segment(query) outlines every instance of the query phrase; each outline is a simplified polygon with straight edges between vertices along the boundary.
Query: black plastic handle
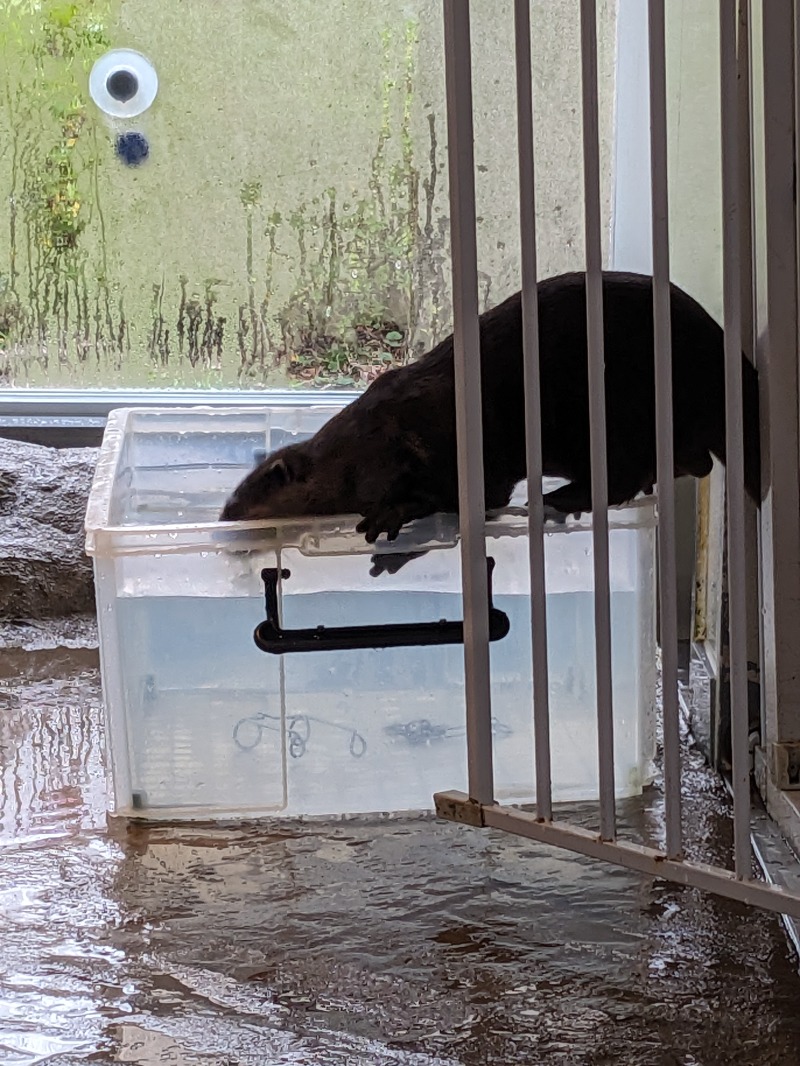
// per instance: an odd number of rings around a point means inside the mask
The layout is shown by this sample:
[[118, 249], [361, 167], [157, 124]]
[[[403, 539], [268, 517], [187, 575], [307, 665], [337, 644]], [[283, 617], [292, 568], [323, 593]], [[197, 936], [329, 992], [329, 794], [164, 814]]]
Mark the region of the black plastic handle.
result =
[[[266, 619], [257, 626], [254, 632], [254, 640], [259, 649], [270, 654], [283, 654], [291, 652], [337, 651], [398, 647], [444, 645], [464, 643], [463, 621], [446, 621], [334, 627], [321, 626], [301, 629], [282, 629], [278, 621], [278, 578], [288, 579], [291, 571], [265, 568], [261, 575], [265, 585]], [[489, 610], [489, 640], [496, 641], [504, 638], [510, 630], [509, 616], [492, 605], [492, 574], [494, 559], [487, 558]]]

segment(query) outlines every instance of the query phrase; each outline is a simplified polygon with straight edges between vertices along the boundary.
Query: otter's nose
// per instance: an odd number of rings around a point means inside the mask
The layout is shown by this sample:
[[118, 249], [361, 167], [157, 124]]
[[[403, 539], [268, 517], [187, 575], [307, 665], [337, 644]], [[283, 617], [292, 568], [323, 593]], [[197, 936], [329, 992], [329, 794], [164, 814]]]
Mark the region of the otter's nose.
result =
[[241, 506], [236, 500], [232, 498], [227, 501], [221, 512], [219, 521], [235, 521], [240, 520], [243, 516], [243, 510]]

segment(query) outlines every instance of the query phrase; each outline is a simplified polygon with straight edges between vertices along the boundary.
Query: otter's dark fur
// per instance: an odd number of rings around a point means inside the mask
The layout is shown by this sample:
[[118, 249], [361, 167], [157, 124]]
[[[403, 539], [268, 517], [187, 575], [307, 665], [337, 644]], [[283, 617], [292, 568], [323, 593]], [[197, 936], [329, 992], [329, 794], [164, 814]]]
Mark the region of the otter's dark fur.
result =
[[[359, 528], [371, 543], [384, 531], [392, 540], [406, 522], [434, 513], [458, 511], [453, 342], [451, 335], [416, 363], [384, 373], [364, 393], [322, 427], [311, 440], [277, 450], [244, 479], [231, 496], [220, 517], [225, 520], [354, 513], [364, 516]], [[603, 277], [609, 505], [619, 505], [652, 488], [656, 476], [652, 278], [641, 275], [608, 271]], [[564, 514], [591, 510], [585, 274], [570, 273], [539, 282], [539, 304], [543, 474], [568, 480], [568, 484], [544, 496], [549, 509]], [[706, 476], [712, 468], [712, 454], [725, 460], [724, 355], [722, 329], [695, 300], [673, 284], [670, 294], [673, 355], [673, 410], [675, 475]], [[514, 488], [526, 475], [521, 302], [519, 292], [480, 317], [486, 508], [506, 507]], [[757, 503], [761, 500], [757, 373], [750, 362], [742, 356], [746, 490]]]

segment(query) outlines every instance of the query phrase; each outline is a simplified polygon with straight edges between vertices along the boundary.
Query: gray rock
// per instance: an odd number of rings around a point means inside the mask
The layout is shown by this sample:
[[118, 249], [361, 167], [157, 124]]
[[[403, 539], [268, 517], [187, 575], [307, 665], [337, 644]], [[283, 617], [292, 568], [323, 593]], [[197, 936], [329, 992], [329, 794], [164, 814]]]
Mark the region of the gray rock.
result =
[[94, 609], [93, 566], [84, 551], [84, 517], [98, 450], [93, 448], [55, 449], [0, 438], [0, 619], [40, 618], [87, 612]]
[[26, 655], [25, 676], [31, 676], [32, 655], [43, 653], [42, 661], [45, 676], [52, 676], [55, 660], [48, 653], [57, 649], [86, 654], [68, 656], [65, 660], [71, 667], [76, 663], [92, 669], [97, 667], [96, 654], [98, 646], [98, 636], [96, 614], [80, 614], [59, 618], [46, 618], [30, 620], [0, 620], [0, 649], [3, 653], [0, 676], [13, 676], [14, 668], [9, 672], [9, 652], [20, 652]]

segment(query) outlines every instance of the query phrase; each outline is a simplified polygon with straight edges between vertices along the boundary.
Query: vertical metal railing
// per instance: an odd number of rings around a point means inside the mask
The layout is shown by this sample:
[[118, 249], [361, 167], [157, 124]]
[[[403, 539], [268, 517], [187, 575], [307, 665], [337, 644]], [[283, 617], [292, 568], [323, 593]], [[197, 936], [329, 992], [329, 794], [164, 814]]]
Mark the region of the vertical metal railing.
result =
[[762, 84], [763, 186], [757, 189], [754, 200], [763, 202], [757, 265], [760, 291], [758, 325], [764, 487], [761, 518], [761, 553], [764, 577], [761, 610], [763, 628], [762, 669], [765, 726], [769, 745], [797, 738], [797, 708], [800, 704], [800, 641], [796, 638], [800, 621], [800, 485], [798, 481], [798, 457], [800, 453], [798, 358], [798, 221], [795, 165], [797, 149], [794, 73], [796, 66], [793, 0], [765, 0], [757, 6], [762, 29], [759, 45]]
[[[793, 0], [792, 18], [794, 30], [794, 47], [795, 61], [793, 65], [793, 79], [794, 83], [793, 104], [795, 123], [795, 128], [800, 122], [800, 57], [797, 53], [800, 49], [800, 0]], [[795, 185], [800, 177], [800, 137], [796, 128], [793, 130], [794, 152], [794, 179]], [[800, 260], [800, 211], [795, 211], [795, 242], [798, 260]], [[796, 273], [796, 305], [800, 310], [800, 268]], [[800, 317], [798, 317], [797, 326], [797, 345], [800, 352]], [[742, 6], [749, 8], [749, 0], [742, 0]], [[798, 394], [798, 401], [800, 406], [800, 394]]]
[[530, 0], [514, 0], [516, 60], [521, 252], [523, 349], [525, 402], [526, 460], [528, 494], [532, 645], [534, 742], [537, 815], [544, 820], [552, 819], [552, 803], [545, 567], [543, 523], [541, 407], [538, 313], [533, 114], [530, 23]]
[[737, 54], [737, 76], [739, 119], [738, 170], [739, 180], [738, 191], [741, 207], [739, 212], [740, 256], [740, 305], [743, 353], [755, 362], [755, 295], [753, 213], [752, 109], [750, 0], [738, 0], [738, 21], [736, 42]]
[[606, 447], [605, 361], [604, 354], [602, 263], [602, 222], [600, 182], [596, 9], [596, 0], [581, 0], [580, 16], [581, 36], [581, 64], [585, 222], [586, 293], [589, 399], [595, 622], [596, 685], [599, 761], [600, 835], [602, 840], [614, 840], [616, 836], [613, 705], [612, 691], [608, 514], [608, 477]]
[[456, 417], [463, 600], [469, 796], [480, 804], [493, 802], [493, 785], [487, 571], [485, 559], [485, 511], [478, 296], [469, 0], [444, 0], [444, 32], [452, 254]]
[[[750, 336], [753, 241], [744, 212], [751, 210], [750, 176], [741, 152], [750, 153], [748, 89], [740, 83], [746, 61], [747, 0], [720, 0], [728, 589], [731, 639], [735, 871], [683, 859], [678, 675], [665, 0], [647, 0], [653, 284], [652, 288], [660, 571], [659, 613], [664, 687], [665, 849], [616, 838], [596, 0], [580, 0], [587, 327], [596, 655], [600, 833], [552, 818], [543, 512], [541, 494], [542, 457], [537, 255], [536, 254], [534, 117], [531, 67], [531, 0], [514, 0], [519, 155], [523, 346], [531, 572], [536, 814], [493, 802], [469, 0], [444, 0], [455, 334], [457, 423], [465, 626], [469, 794], [442, 791], [435, 797], [437, 811], [447, 819], [488, 826], [800, 918], [800, 896], [751, 878], [745, 583], [742, 340]], [[781, 9], [764, 7], [764, 53], [781, 52], [781, 78], [765, 75], [766, 154], [771, 168], [764, 179], [767, 199], [767, 295], [770, 314], [769, 353], [780, 361], [783, 373], [796, 382], [794, 320], [778, 315], [773, 329], [772, 306], [791, 307], [795, 277], [783, 279], [788, 258], [788, 223], [778, 221], [792, 215], [782, 186], [789, 168], [776, 168], [773, 156], [789, 159], [786, 127], [769, 118], [782, 102], [781, 86], [789, 84], [785, 12], [800, 0], [781, 0]], [[796, 462], [789, 472], [770, 451], [770, 471], [779, 470], [767, 503], [767, 565], [777, 557], [797, 559], [788, 546], [796, 531], [770, 529], [770, 517], [786, 496], [796, 495]], [[784, 392], [769, 399], [773, 408], [791, 428], [792, 409]], [[787, 658], [786, 640], [773, 651], [770, 671]], [[774, 598], [767, 603], [775, 616], [778, 592], [774, 565], [768, 571]], [[770, 710], [779, 725], [781, 707]], [[737, 41], [737, 18], [745, 18]]]
[[732, 786], [734, 802], [734, 845], [735, 871], [738, 878], [747, 879], [751, 875], [749, 733], [748, 720], [745, 521], [744, 498], [744, 438], [742, 380], [742, 331], [740, 293], [741, 273], [739, 137], [740, 112], [737, 70], [737, 0], [719, 0], [721, 91], [723, 290], [725, 351], [726, 469], [727, 560], [730, 663], [730, 704], [732, 747]]
[[659, 608], [662, 682], [665, 818], [667, 856], [678, 859], [682, 852], [681, 802], [681, 772], [678, 687], [677, 577], [676, 572], [672, 364], [667, 146], [667, 123], [664, 0], [649, 0], [650, 128], [653, 282], [658, 518]]

